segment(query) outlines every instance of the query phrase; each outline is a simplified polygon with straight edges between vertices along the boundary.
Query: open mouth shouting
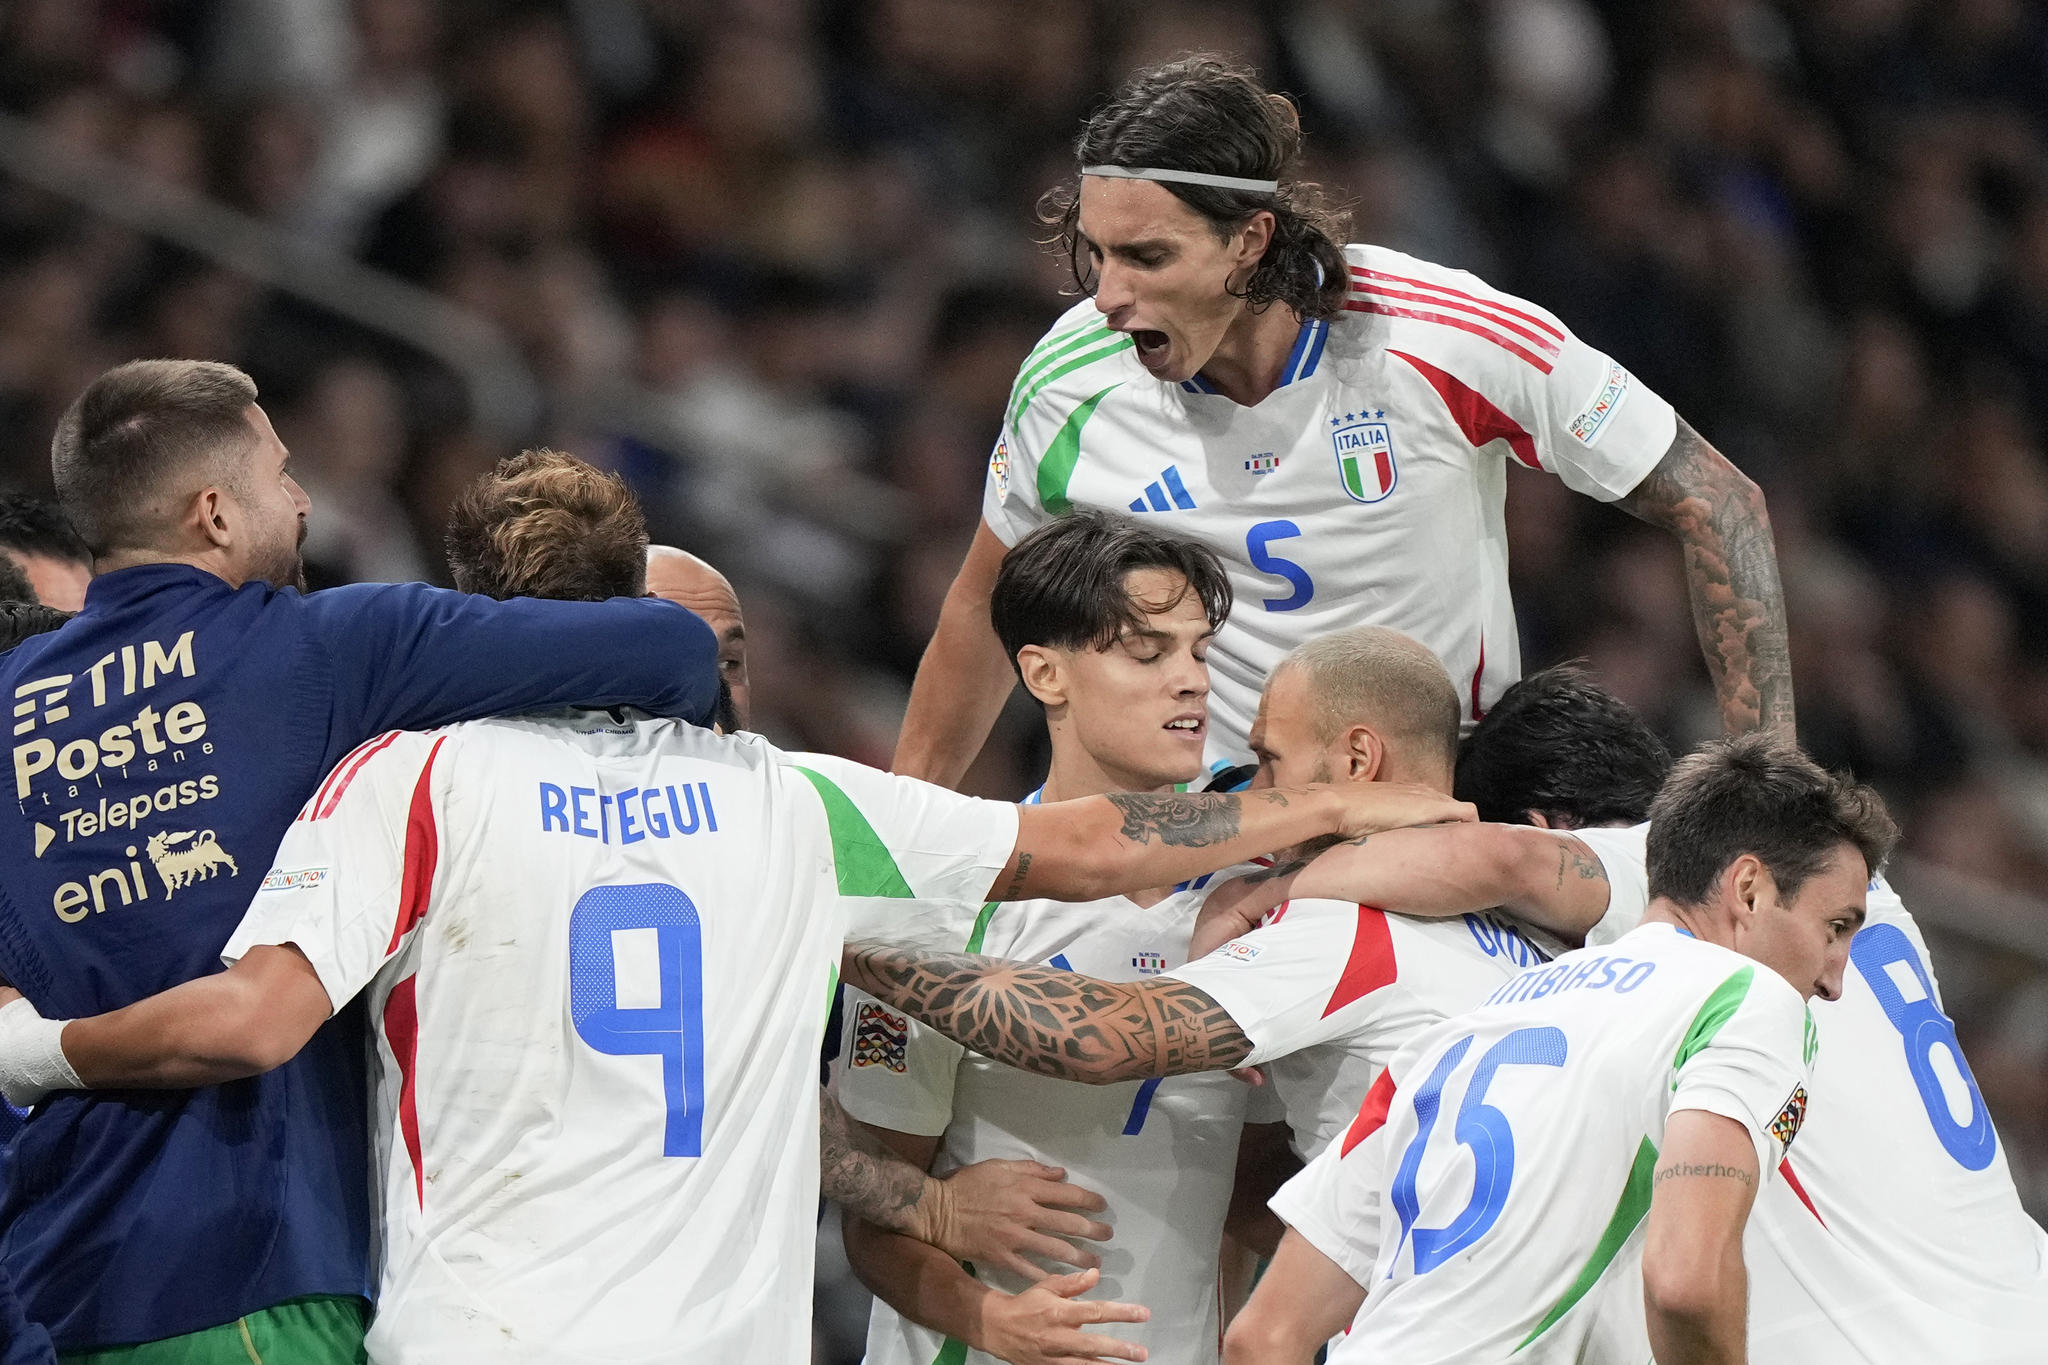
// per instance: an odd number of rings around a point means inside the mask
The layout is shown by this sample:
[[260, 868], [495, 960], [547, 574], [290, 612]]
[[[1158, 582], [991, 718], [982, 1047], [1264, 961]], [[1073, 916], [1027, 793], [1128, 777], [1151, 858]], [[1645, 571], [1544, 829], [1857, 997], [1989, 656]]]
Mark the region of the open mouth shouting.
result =
[[1151, 329], [1138, 329], [1131, 332], [1135, 347], [1137, 358], [1150, 372], [1157, 373], [1167, 364], [1171, 350], [1170, 340], [1164, 332]]

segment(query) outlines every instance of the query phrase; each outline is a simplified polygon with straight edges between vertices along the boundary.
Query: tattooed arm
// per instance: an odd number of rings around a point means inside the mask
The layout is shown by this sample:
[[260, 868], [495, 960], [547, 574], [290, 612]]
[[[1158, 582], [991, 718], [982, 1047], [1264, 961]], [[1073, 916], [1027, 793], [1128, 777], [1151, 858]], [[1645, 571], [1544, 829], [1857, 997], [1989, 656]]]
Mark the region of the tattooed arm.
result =
[[1400, 829], [1338, 844], [1310, 861], [1288, 863], [1217, 887], [1205, 902], [1190, 947], [1190, 958], [1198, 957], [1255, 928], [1264, 914], [1288, 898], [1321, 898], [1352, 901], [1407, 915], [1435, 918], [1500, 907], [1568, 941], [1577, 942], [1606, 914], [1611, 888], [1603, 863], [1584, 842], [1569, 833], [1519, 825], [1466, 823], [1425, 828]]
[[1686, 1108], [1669, 1114], [1663, 1151], [1656, 1158], [1642, 1264], [1646, 1317], [1655, 1360], [1673, 1365], [1732, 1365], [1745, 1359], [1747, 1278], [1742, 1252], [1743, 1233], [1759, 1183], [1758, 1151], [1748, 1129], [1735, 1119], [1704, 1110]]
[[1252, 1050], [1252, 1042], [1219, 1003], [1205, 991], [1167, 976], [1115, 984], [1052, 968], [975, 955], [928, 952], [872, 943], [849, 944], [843, 963], [844, 980], [913, 1015], [973, 1051], [1024, 1070], [1095, 1085], [1237, 1067]]
[[1416, 824], [1475, 819], [1474, 808], [1430, 788], [1410, 784], [1366, 783], [1240, 793], [1113, 794], [1051, 804], [1019, 806], [1019, 832], [1013, 856], [991, 887], [987, 900], [1048, 898], [1079, 901], [1170, 884], [1332, 832], [1348, 837]]
[[1769, 518], [1761, 491], [1680, 417], [1674, 441], [1656, 467], [1617, 505], [1638, 519], [1671, 532], [1682, 545], [1696, 631], [1716, 690], [1726, 731], [1734, 734], [1765, 727], [1790, 737], [1794, 729], [1794, 706], [1784, 603]]
[[932, 1212], [922, 1204], [940, 1202], [944, 1192], [928, 1174], [880, 1141], [864, 1125], [854, 1122], [830, 1093], [820, 1092], [821, 1193], [849, 1213], [876, 1226], [922, 1240], [931, 1240]]

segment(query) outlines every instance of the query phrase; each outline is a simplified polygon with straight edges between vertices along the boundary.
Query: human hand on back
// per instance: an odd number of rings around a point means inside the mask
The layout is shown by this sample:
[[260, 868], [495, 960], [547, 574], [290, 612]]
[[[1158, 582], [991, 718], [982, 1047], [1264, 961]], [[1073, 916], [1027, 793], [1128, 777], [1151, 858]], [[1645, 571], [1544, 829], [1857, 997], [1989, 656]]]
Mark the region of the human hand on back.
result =
[[1025, 1255], [1087, 1269], [1100, 1265], [1099, 1256], [1064, 1241], [1063, 1236], [1103, 1242], [1112, 1236], [1112, 1228], [1075, 1210], [1100, 1211], [1107, 1207], [1101, 1195], [1065, 1182], [1065, 1170], [1032, 1161], [988, 1160], [946, 1174], [927, 1188], [929, 1242], [957, 1259], [976, 1265], [999, 1266], [1031, 1281], [1044, 1280], [1048, 1273]]
[[1142, 1306], [1110, 1301], [1081, 1300], [1076, 1297], [1099, 1282], [1099, 1271], [1092, 1269], [1075, 1274], [1048, 1277], [1019, 1295], [992, 1293], [983, 1303], [978, 1349], [1013, 1365], [1089, 1365], [1103, 1359], [1145, 1361], [1148, 1354], [1145, 1347], [1078, 1329], [1089, 1325], [1113, 1322], [1145, 1322], [1150, 1311]]

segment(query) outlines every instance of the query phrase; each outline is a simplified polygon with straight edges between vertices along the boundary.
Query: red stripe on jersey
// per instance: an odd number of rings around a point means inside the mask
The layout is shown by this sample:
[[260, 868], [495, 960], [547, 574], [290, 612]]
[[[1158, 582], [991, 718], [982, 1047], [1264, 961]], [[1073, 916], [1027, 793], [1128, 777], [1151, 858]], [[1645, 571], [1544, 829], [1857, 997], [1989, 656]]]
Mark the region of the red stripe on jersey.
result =
[[1496, 331], [1467, 320], [1438, 313], [1398, 307], [1369, 300], [1354, 300], [1345, 304], [1347, 310], [1406, 318], [1445, 325], [1482, 337], [1530, 364], [1543, 374], [1548, 375], [1553, 368], [1549, 361], [1530, 351]]
[[1278, 923], [1284, 917], [1291, 905], [1291, 900], [1287, 900], [1268, 912], [1261, 922], [1262, 927]]
[[1559, 346], [1548, 337], [1478, 306], [1392, 288], [1385, 285], [1362, 283], [1354, 286], [1354, 290], [1372, 297], [1406, 300], [1469, 314], [1489, 325], [1521, 337], [1552, 357], [1560, 355]]
[[392, 990], [386, 1002], [383, 1018], [384, 1032], [400, 1072], [401, 1079], [397, 1110], [401, 1135], [414, 1169], [417, 1199], [423, 1209], [423, 1176], [420, 1135], [416, 1103], [416, 1073], [418, 1026], [415, 975], [401, 980]]
[[1522, 319], [1561, 342], [1565, 335], [1561, 328], [1542, 318], [1526, 312], [1493, 298], [1483, 298], [1449, 287], [1409, 277], [1352, 266], [1349, 272], [1354, 276], [1366, 279], [1391, 281], [1470, 301], [1484, 307]]
[[316, 807], [310, 815], [311, 820], [322, 820], [331, 816], [354, 778], [372, 757], [395, 741], [400, 732], [392, 731], [377, 739], [359, 747], [351, 761], [346, 759], [336, 767], [335, 774], [341, 774], [337, 783], [330, 774], [331, 790], [322, 803], [316, 796]]
[[1384, 1069], [1367, 1092], [1359, 1112], [1348, 1129], [1340, 1147], [1340, 1159], [1345, 1156], [1386, 1122], [1396, 1087], [1390, 1070]]
[[1481, 684], [1485, 663], [1484, 640], [1482, 631], [1479, 644], [1478, 661], [1471, 681], [1471, 714], [1475, 722], [1482, 720], [1485, 714], [1480, 703]]
[[1358, 999], [1397, 980], [1396, 959], [1385, 912], [1360, 904], [1354, 940], [1348, 960], [1321, 1016], [1325, 1018]]
[[1517, 459], [1532, 469], [1543, 470], [1533, 438], [1523, 427], [1484, 396], [1454, 376], [1416, 357], [1400, 351], [1389, 351], [1414, 367], [1437, 391], [1468, 440], [1477, 449], [1496, 439], [1505, 439]]
[[445, 740], [445, 735], [436, 741], [415, 785], [408, 816], [400, 902], [392, 937], [386, 951], [387, 956], [396, 951], [403, 936], [424, 917], [438, 860], [438, 832], [431, 801], [431, 776], [434, 760]]
[[1825, 1228], [1826, 1224], [1791, 1167], [1788, 1157], [1781, 1161], [1780, 1173], [1800, 1201]]

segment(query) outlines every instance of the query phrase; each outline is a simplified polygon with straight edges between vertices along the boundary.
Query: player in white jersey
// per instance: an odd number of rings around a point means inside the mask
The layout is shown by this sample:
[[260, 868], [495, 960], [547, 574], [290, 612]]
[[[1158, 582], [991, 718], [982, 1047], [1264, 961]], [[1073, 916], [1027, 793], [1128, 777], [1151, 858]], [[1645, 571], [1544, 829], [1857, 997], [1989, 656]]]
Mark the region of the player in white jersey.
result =
[[[1296, 899], [1271, 923], [1194, 962], [1136, 982], [1106, 981], [1051, 967], [929, 951], [858, 946], [847, 956], [847, 978], [985, 1056], [1042, 1073], [1103, 1084], [1261, 1063], [1285, 1108], [1297, 1156], [1311, 1157], [1340, 1132], [1387, 1059], [1418, 1030], [1476, 1004], [1503, 981], [1542, 956], [1516, 928], [1482, 915], [1442, 922], [1390, 916], [1357, 901]], [[1300, 647], [1269, 682], [1254, 733], [1262, 783], [1413, 781], [1442, 789], [1450, 784], [1457, 740], [1457, 692], [1439, 663], [1416, 643], [1381, 627], [1357, 627]], [[1170, 1019], [1172, 1047], [1151, 1049], [1150, 1018]]]
[[[1064, 1168], [1070, 1181], [1105, 1197], [1101, 1280], [1087, 1296], [1144, 1305], [1151, 1316], [1084, 1335], [1064, 1325], [1065, 1302], [1025, 1292], [1046, 1270], [1019, 1257], [1007, 1265], [977, 1264], [972, 1274], [938, 1250], [855, 1221], [845, 1225], [848, 1261], [877, 1296], [868, 1336], [867, 1365], [926, 1365], [951, 1351], [970, 1365], [1074, 1356], [1136, 1358], [1132, 1342], [1154, 1359], [1197, 1365], [1219, 1359], [1218, 1256], [1230, 1203], [1247, 1087], [1223, 1073], [1092, 1087], [1003, 1067], [850, 988], [846, 1003], [840, 1102], [913, 1161], [945, 1172], [992, 1159], [1028, 1160]], [[990, 605], [994, 626], [1046, 720], [1053, 755], [1045, 784], [1026, 803], [1121, 791], [1174, 792], [1201, 776], [1208, 683], [1204, 654], [1230, 607], [1230, 585], [1221, 563], [1203, 547], [1113, 514], [1082, 513], [1039, 529], [1006, 556]], [[1078, 904], [1040, 900], [985, 905], [963, 950], [1051, 964], [1111, 980], [1133, 981], [1183, 963], [1207, 877], [1195, 883]], [[1074, 1259], [1065, 1245], [1047, 1238], [1041, 1253]]]
[[[604, 713], [565, 713], [382, 736], [348, 756], [303, 810], [224, 955], [230, 969], [94, 1020], [42, 1021], [19, 999], [0, 1009], [0, 1081], [181, 1089], [259, 1072], [291, 1056], [325, 1019], [360, 994], [374, 1023], [384, 1268], [370, 1352], [381, 1361], [800, 1361], [809, 1359], [808, 1310], [818, 1177], [815, 1057], [841, 941], [850, 931], [955, 943], [983, 897], [1102, 894], [1189, 876], [1330, 827], [1372, 828], [1450, 813], [1445, 798], [1366, 788], [1236, 796], [1132, 794], [1027, 808], [973, 800], [824, 756], [782, 754], [759, 739]], [[619, 590], [598, 564], [617, 535], [548, 575], [566, 596]], [[522, 533], [515, 514], [488, 539], [499, 550]], [[644, 537], [622, 539], [636, 585]]]
[[1477, 1010], [1437, 1026], [1405, 1048], [1367, 1099], [1350, 1131], [1274, 1201], [1290, 1228], [1274, 1267], [1231, 1332], [1232, 1365], [1293, 1361], [1356, 1313], [1332, 1361], [1497, 1361], [1680, 1362], [1744, 1360], [1748, 1285], [1741, 1247], [1753, 1200], [1801, 1129], [1816, 1038], [1804, 998], [1838, 996], [1853, 934], [1864, 919], [1865, 883], [1897, 835], [1878, 798], [1774, 740], [1756, 735], [1712, 746], [1681, 761], [1655, 802], [1647, 860], [1653, 898], [1641, 925], [1606, 947], [1579, 949], [1511, 981]]
[[920, 668], [895, 769], [950, 784], [968, 767], [1013, 682], [984, 613], [1003, 549], [1048, 519], [1078, 508], [1127, 509], [1210, 545], [1231, 568], [1239, 606], [1213, 649], [1212, 761], [1241, 763], [1264, 678], [1295, 645], [1348, 625], [1387, 624], [1428, 645], [1456, 679], [1468, 725], [1520, 674], [1502, 511], [1508, 464], [1542, 472], [1673, 532], [1683, 544], [1693, 603], [1728, 729], [1792, 728], [1792, 699], [1781, 592], [1761, 493], [1656, 394], [1537, 305], [1498, 292], [1470, 275], [1369, 245], [1338, 246], [1343, 227], [1293, 175], [1301, 137], [1292, 105], [1212, 58], [1191, 58], [1138, 74], [1086, 124], [1078, 143], [1079, 190], [1062, 191], [1060, 229], [1087, 298], [1057, 322], [1020, 368], [989, 465], [982, 522]]
[[[1794, 1157], [1758, 1198], [1744, 1247], [1751, 1273], [1750, 1348], [1756, 1358], [1791, 1356], [1821, 1365], [1949, 1359], [2004, 1363], [2035, 1360], [2048, 1336], [2048, 1237], [2023, 1210], [1975, 1082], [1940, 1003], [1932, 962], [1909, 913], [1881, 876], [1869, 885], [1866, 923], [1853, 942], [1839, 1000], [1813, 1004], [1819, 1048], [1813, 1067], [1813, 1102]], [[1568, 839], [1495, 823], [1377, 837], [1366, 849], [1337, 849], [1296, 876], [1284, 871], [1250, 897], [1211, 899], [1240, 926], [1274, 894], [1356, 895], [1420, 914], [1452, 914], [1502, 903], [1569, 941], [1607, 945], [1636, 926], [1647, 904], [1646, 824], [1596, 829], [1643, 813], [1618, 796], [1655, 779], [1657, 742], [1627, 708], [1571, 669], [1555, 669], [1517, 683], [1466, 745], [1457, 787], [1487, 821], [1530, 820], [1573, 832]]]

